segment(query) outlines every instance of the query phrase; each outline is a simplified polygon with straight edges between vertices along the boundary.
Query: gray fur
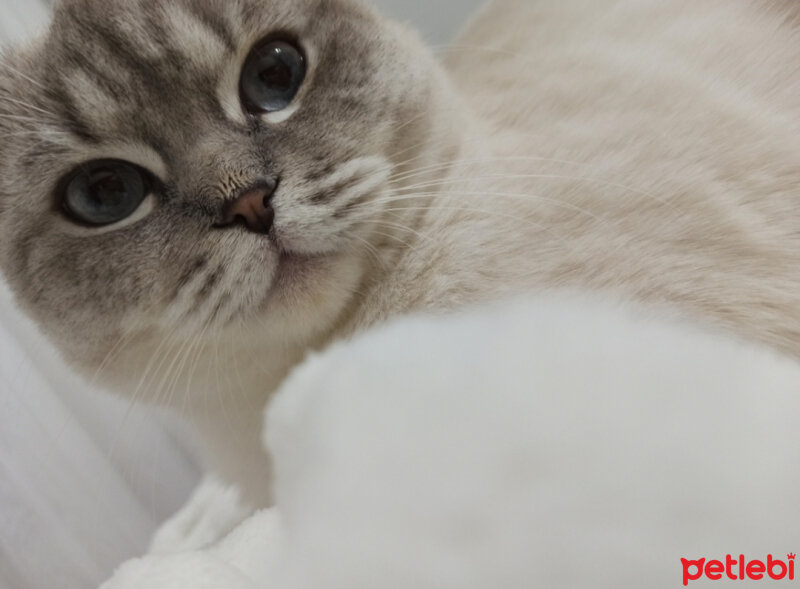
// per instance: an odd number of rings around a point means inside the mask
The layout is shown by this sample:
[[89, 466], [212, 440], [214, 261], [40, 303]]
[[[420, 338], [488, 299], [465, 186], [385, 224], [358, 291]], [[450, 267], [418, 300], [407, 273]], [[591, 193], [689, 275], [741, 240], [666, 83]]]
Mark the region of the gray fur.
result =
[[[273, 279], [276, 253], [265, 237], [213, 229], [224, 203], [242, 188], [269, 174], [281, 175], [278, 207], [291, 231], [293, 217], [312, 207], [320, 208], [313, 241], [297, 235], [285, 246], [301, 256], [354, 251], [355, 236], [369, 238], [355, 213], [384, 181], [392, 151], [403, 147], [390, 129], [408, 107], [426, 95], [424, 81], [403, 73], [404, 50], [388, 35], [376, 35], [376, 15], [356, 2], [316, 0], [289, 1], [225, 0], [65, 0], [57, 5], [53, 25], [43, 41], [8, 56], [0, 96], [0, 128], [6, 137], [2, 149], [2, 267], [22, 303], [74, 362], [92, 369], [121, 336], [132, 329], [192, 332], [223, 329], [261, 313]], [[149, 152], [164, 163], [155, 211], [144, 220], [116, 231], [75, 234], [58, 210], [53, 191], [62, 177], [85, 159], [84, 152], [103, 154], [109, 146]], [[276, 32], [287, 33], [312, 49], [311, 75], [300, 94], [301, 108], [287, 121], [275, 125], [258, 120], [233, 120], [220, 104], [219, 87], [258, 40]], [[365, 157], [374, 163], [342, 178], [335, 177], [342, 166]], [[204, 34], [194, 54], [176, 28]], [[171, 306], [189, 289], [190, 310], [175, 315]], [[138, 163], [158, 174], [147, 159]], [[370, 189], [360, 194], [359, 183]]]

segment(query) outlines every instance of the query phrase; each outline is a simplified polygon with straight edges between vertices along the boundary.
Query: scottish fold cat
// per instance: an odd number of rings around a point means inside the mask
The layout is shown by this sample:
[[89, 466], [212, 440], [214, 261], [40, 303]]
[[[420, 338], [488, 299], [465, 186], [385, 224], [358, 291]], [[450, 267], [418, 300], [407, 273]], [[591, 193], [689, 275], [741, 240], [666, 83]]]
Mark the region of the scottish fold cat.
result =
[[675, 309], [681, 314], [797, 356], [800, 352], [800, 219], [796, 205], [800, 175], [799, 9], [793, 2], [741, 0], [571, 0], [567, 2], [496, 0], [482, 10], [441, 61], [410, 31], [355, 0], [59, 0], [47, 35], [4, 56], [0, 81], [0, 266], [21, 305], [76, 369], [136, 401], [173, 406], [195, 423], [207, 445], [209, 466], [223, 480], [239, 484], [252, 504], [271, 503], [270, 467], [259, 442], [263, 406], [288, 373], [305, 355], [397, 315], [415, 311], [450, 310], [520, 292], [562, 287], [615, 293], [622, 298]]

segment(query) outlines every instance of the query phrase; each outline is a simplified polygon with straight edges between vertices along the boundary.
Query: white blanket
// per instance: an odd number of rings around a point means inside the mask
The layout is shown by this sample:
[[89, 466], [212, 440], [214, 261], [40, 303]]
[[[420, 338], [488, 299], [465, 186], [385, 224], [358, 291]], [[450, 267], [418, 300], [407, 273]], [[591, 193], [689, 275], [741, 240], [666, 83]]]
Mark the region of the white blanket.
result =
[[724, 559], [728, 553], [752, 559], [783, 558], [800, 547], [800, 434], [800, 368], [793, 362], [718, 334], [693, 328], [676, 319], [656, 321], [617, 306], [573, 297], [546, 297], [450, 317], [405, 319], [312, 359], [293, 376], [269, 408], [265, 442], [276, 460], [277, 508], [251, 518], [224, 541], [207, 551], [147, 557], [124, 566], [102, 589], [354, 589], [652, 588], [683, 587], [683, 559]]

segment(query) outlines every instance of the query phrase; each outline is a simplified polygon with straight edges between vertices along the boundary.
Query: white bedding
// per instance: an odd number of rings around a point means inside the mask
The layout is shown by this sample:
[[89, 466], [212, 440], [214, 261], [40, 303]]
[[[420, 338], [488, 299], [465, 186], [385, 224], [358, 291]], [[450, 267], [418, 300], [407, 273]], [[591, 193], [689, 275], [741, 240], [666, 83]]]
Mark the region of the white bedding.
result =
[[88, 389], [68, 374], [54, 354], [27, 322], [11, 309], [9, 293], [0, 282], [0, 586], [4, 589], [85, 589], [97, 586], [119, 562], [144, 550], [158, 524], [179, 507], [198, 478], [197, 467], [156, 416]]
[[372, 587], [384, 589], [673, 588], [683, 585], [682, 559], [723, 559], [730, 553], [765, 560], [769, 553], [783, 560], [800, 542], [800, 442], [796, 426], [800, 408], [800, 367], [795, 362], [670, 318], [659, 322], [613, 304], [560, 294], [450, 317], [404, 319], [311, 360], [291, 377], [267, 413], [266, 444], [275, 457], [278, 504], [274, 511], [255, 515], [224, 541], [205, 551], [153, 556], [129, 563], [102, 589], [326, 589]]
[[[9, 291], [0, 276], [0, 589], [90, 589], [99, 585], [120, 562], [145, 550], [157, 525], [179, 508], [200, 476], [195, 462], [159, 417], [89, 389], [70, 375], [34, 327], [15, 310]], [[0, 0], [0, 45], [27, 38], [46, 24], [49, 3], [38, 0]]]

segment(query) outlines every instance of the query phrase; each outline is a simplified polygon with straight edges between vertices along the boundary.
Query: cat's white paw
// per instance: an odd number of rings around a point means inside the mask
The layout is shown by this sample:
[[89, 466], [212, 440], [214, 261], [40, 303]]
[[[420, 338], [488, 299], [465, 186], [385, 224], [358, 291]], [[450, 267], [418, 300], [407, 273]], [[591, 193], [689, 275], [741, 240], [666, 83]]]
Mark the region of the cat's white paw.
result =
[[208, 476], [198, 487], [184, 507], [161, 527], [152, 540], [149, 551], [152, 554], [168, 554], [198, 550], [211, 546], [224, 538], [255, 511], [244, 504], [238, 490], [221, 482], [213, 476]]
[[153, 554], [129, 562], [120, 567], [113, 577], [102, 585], [101, 589], [252, 589], [278, 585], [275, 581], [283, 551], [283, 530], [280, 518], [276, 510], [266, 510], [250, 517], [223, 540], [207, 550], [168, 554]]
[[255, 583], [236, 568], [211, 554], [200, 552], [183, 554], [167, 555], [154, 555], [129, 562], [121, 567], [111, 579], [102, 585], [100, 589], [178, 589], [182, 588], [201, 589], [256, 589]]

